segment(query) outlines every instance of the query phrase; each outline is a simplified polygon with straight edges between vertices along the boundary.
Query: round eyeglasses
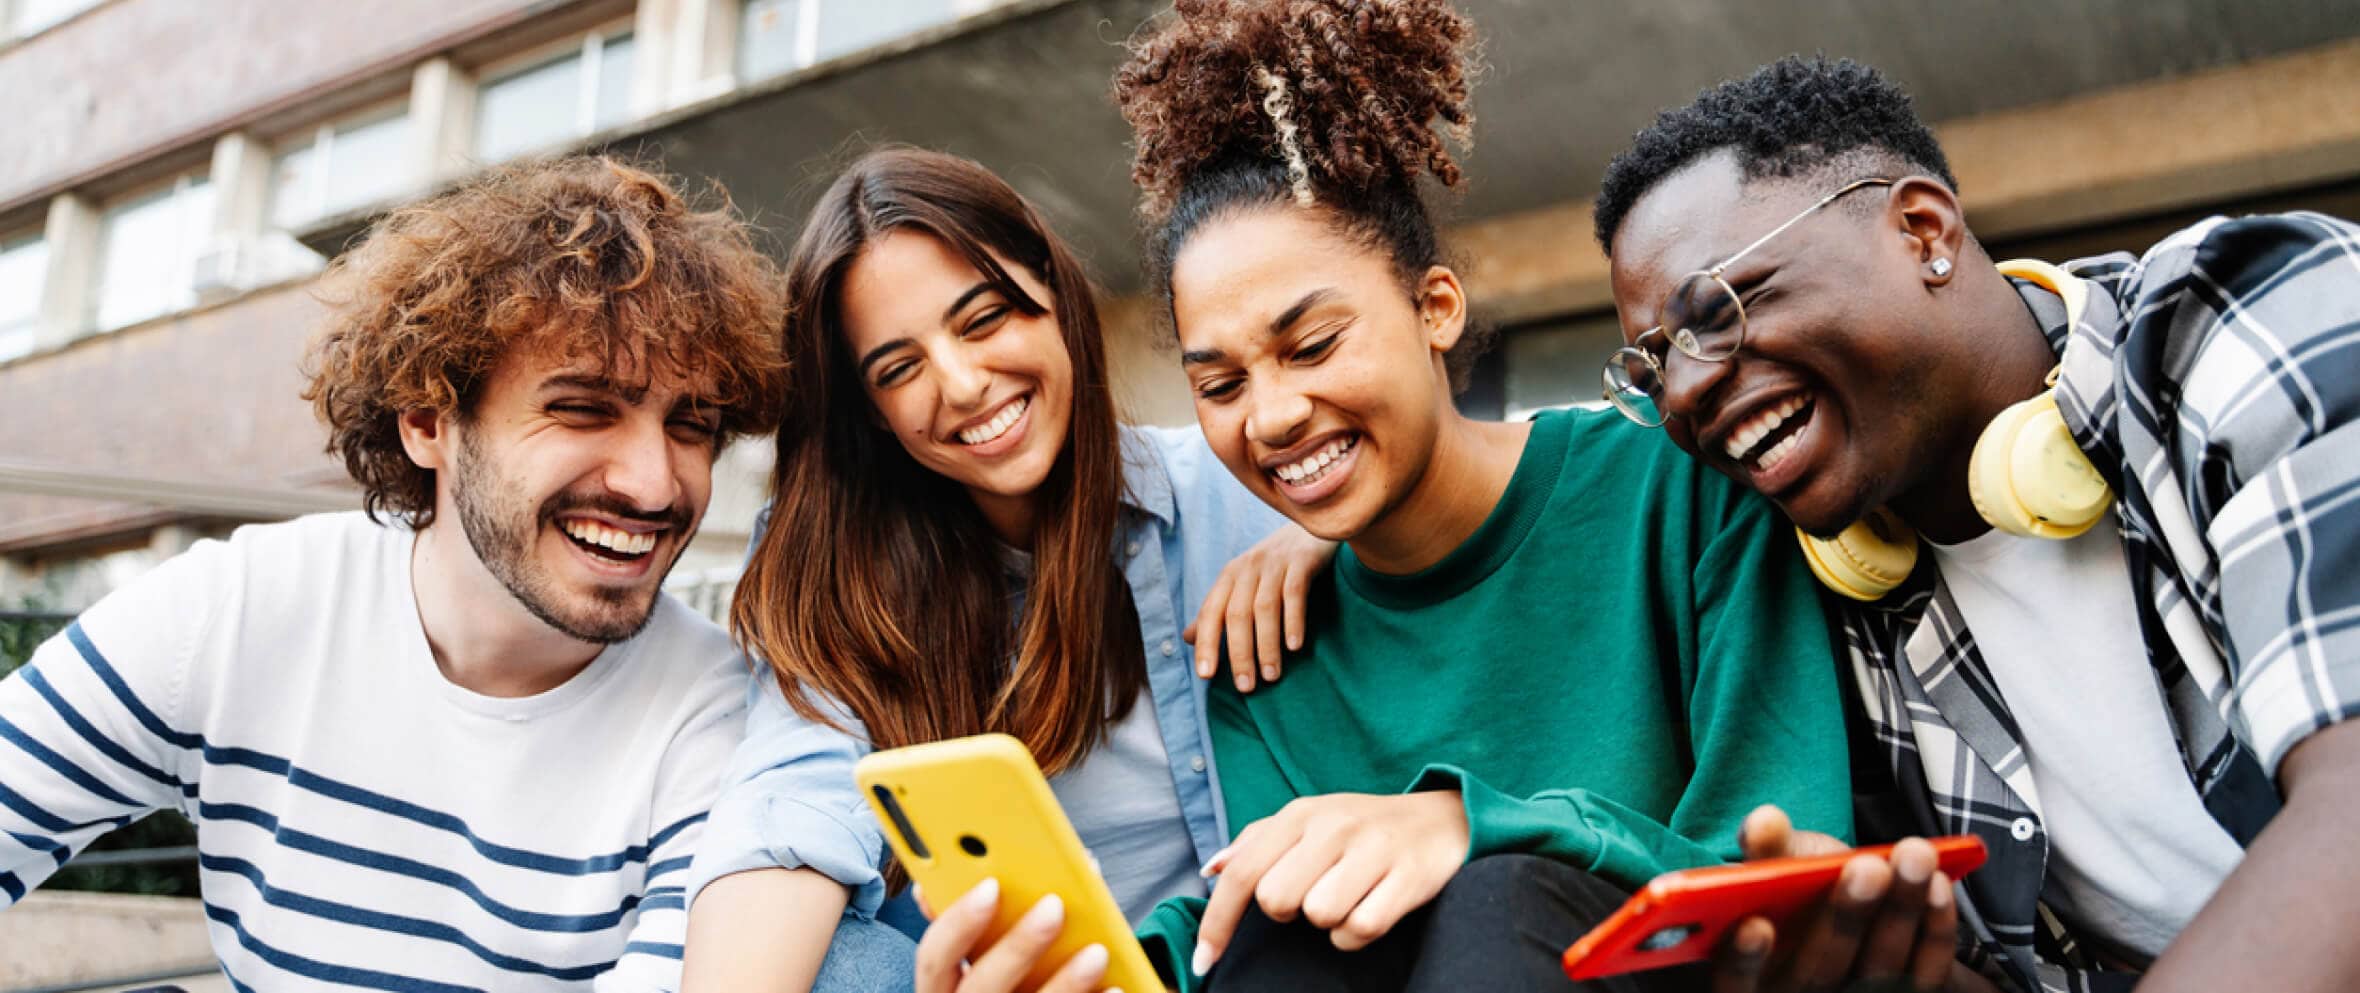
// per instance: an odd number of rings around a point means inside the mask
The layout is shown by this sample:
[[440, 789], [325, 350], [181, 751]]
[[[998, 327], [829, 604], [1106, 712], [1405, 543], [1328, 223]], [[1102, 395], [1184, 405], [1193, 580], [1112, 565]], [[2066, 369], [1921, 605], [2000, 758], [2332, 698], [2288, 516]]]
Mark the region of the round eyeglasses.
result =
[[1889, 178], [1865, 178], [1844, 185], [1712, 267], [1690, 273], [1674, 286], [1659, 312], [1659, 322], [1613, 353], [1603, 367], [1604, 397], [1628, 418], [1650, 428], [1666, 423], [1664, 372], [1672, 348], [1697, 361], [1721, 362], [1735, 355], [1741, 347], [1748, 327], [1743, 302], [1724, 276], [1728, 269], [1751, 252], [1847, 193], [1870, 186], [1889, 186], [1897, 181]]

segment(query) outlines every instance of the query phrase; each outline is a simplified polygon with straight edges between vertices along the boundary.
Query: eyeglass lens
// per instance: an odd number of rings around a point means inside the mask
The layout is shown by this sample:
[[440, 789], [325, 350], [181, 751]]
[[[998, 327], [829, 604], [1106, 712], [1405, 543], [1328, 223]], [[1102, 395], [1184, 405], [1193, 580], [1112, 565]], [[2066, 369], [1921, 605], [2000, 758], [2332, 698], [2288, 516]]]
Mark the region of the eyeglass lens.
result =
[[[1710, 273], [1698, 272], [1690, 275], [1675, 287], [1660, 314], [1661, 324], [1672, 344], [1691, 357], [1707, 361], [1723, 360], [1736, 352], [1743, 337], [1744, 325], [1742, 306], [1726, 283]], [[1659, 351], [1657, 357], [1660, 361], [1666, 357]]]

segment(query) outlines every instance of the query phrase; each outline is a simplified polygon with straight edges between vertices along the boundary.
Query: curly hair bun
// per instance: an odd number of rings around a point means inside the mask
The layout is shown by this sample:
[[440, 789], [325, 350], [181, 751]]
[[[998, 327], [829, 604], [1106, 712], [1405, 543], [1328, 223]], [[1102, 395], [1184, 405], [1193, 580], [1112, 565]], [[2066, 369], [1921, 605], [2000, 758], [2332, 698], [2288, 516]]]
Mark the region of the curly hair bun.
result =
[[1151, 215], [1161, 215], [1198, 170], [1235, 157], [1263, 157], [1286, 164], [1298, 201], [1410, 183], [1422, 170], [1449, 187], [1461, 182], [1461, 171], [1433, 124], [1437, 119], [1463, 148], [1473, 121], [1469, 98], [1472, 26], [1444, 0], [1178, 0], [1171, 16], [1151, 24], [1130, 42], [1130, 57], [1116, 75], [1115, 96], [1137, 139], [1133, 175]]

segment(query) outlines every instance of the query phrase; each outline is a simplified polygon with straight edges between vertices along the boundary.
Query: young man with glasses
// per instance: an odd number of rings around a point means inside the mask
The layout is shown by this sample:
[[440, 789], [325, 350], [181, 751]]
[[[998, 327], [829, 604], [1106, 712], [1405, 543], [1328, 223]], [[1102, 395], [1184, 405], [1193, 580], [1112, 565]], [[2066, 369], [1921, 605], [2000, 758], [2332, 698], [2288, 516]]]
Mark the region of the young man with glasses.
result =
[[[2342, 722], [2360, 706], [2360, 382], [2360, 227], [2315, 213], [2210, 220], [2166, 238], [2141, 258], [2118, 254], [2054, 267], [1994, 265], [1967, 227], [1943, 153], [1896, 86], [1853, 62], [1788, 58], [1665, 114], [1610, 166], [1596, 214], [1628, 345], [1605, 365], [1607, 395], [1633, 420], [1661, 427], [1693, 457], [1769, 496], [1809, 536], [1848, 640], [1872, 748], [1893, 778], [1891, 795], [1863, 801], [1861, 835], [1976, 833], [1990, 846], [1991, 862], [1964, 882], [1963, 959], [1981, 972], [1908, 976], [1916, 987], [2040, 989], [2343, 990], [2360, 986], [2360, 947], [2343, 939], [2360, 903], [2360, 860], [2350, 856], [2349, 825], [2360, 811], [2360, 733]], [[1726, 988], [1806, 988], [1905, 972], [1921, 907], [1945, 884], [1916, 847], [1907, 858], [1856, 860], [1815, 925], [1788, 936], [1751, 922], [1726, 951]], [[1809, 847], [1767, 812], [1749, 824], [1753, 854]]]

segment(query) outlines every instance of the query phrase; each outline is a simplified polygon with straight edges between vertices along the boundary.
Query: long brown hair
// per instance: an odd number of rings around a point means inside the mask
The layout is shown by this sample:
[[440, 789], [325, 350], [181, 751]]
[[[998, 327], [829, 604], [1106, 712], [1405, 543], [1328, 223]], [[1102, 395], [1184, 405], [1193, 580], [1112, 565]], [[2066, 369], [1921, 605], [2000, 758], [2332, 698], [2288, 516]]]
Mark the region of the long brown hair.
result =
[[[1122, 486], [1120, 442], [1094, 291], [1079, 264], [1026, 201], [995, 174], [963, 157], [891, 147], [862, 156], [821, 196], [788, 265], [788, 406], [778, 436], [773, 511], [736, 591], [730, 619], [739, 644], [772, 667], [790, 704], [807, 719], [834, 722], [806, 689], [842, 701], [880, 749], [990, 731], [1013, 734], [1051, 774], [1075, 765], [1131, 707], [1146, 679], [1134, 608], [1112, 554]], [[1069, 438], [1039, 491], [1033, 562], [1021, 625], [1010, 622], [1006, 566], [997, 539], [961, 485], [919, 465], [878, 421], [854, 365], [840, 311], [844, 275], [869, 244], [897, 228], [927, 232], [960, 253], [1017, 311], [1054, 315], [1075, 370]], [[1000, 259], [1023, 267], [1050, 290], [1050, 301], [1035, 300], [1003, 269]]]

